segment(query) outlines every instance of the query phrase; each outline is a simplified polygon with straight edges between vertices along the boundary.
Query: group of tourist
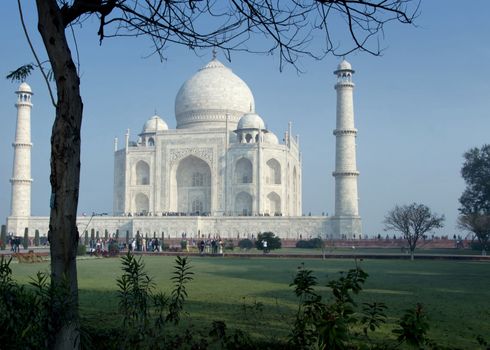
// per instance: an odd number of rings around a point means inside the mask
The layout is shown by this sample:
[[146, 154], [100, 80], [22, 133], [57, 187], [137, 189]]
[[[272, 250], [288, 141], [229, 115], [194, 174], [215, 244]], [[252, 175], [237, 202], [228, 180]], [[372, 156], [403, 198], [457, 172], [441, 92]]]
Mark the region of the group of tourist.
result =
[[204, 239], [199, 242], [198, 247], [199, 252], [201, 255], [208, 254], [216, 255], [218, 254], [222, 255], [223, 253], [223, 242], [220, 238], [214, 239], [208, 239], [204, 240]]
[[147, 239], [142, 237], [138, 237], [131, 240], [130, 240], [128, 248], [131, 251], [139, 251], [144, 252], [142, 251], [151, 252], [158, 252], [162, 251], [161, 241], [157, 238]]
[[99, 255], [103, 255], [107, 253], [112, 254], [110, 253], [114, 254], [119, 251], [120, 247], [118, 242], [115, 238], [103, 239], [100, 238], [96, 239], [91, 239], [89, 242], [89, 251], [90, 255], [94, 255], [92, 254]]
[[10, 235], [8, 239], [11, 249], [9, 250], [15, 253], [18, 253], [20, 250], [20, 245], [22, 240], [21, 237], [16, 237], [12, 235]]

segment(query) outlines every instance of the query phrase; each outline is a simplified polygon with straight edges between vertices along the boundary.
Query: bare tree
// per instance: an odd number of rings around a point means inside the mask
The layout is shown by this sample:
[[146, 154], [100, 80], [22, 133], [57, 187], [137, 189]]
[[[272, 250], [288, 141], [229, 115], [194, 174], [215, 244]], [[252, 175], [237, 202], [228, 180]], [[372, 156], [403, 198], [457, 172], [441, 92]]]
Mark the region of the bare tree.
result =
[[[52, 314], [55, 319], [62, 319], [54, 330], [54, 338], [49, 347], [57, 349], [79, 348], [79, 333], [77, 272], [75, 259], [79, 235], [76, 225], [76, 218], [79, 190], [81, 128], [83, 109], [77, 65], [67, 41], [66, 32], [93, 15], [98, 18], [98, 38], [101, 42], [107, 37], [144, 36], [152, 41], [154, 52], [164, 59], [170, 44], [184, 45], [193, 50], [212, 47], [222, 49], [229, 59], [232, 51], [264, 52], [279, 54], [281, 66], [286, 63], [296, 65], [298, 58], [302, 56], [321, 58], [327, 54], [344, 55], [355, 50], [366, 51], [377, 56], [381, 50], [378, 40], [386, 22], [411, 23], [418, 12], [419, 0], [366, 0], [362, 1], [328, 0], [233, 0], [225, 1], [195, 0], [36, 0], [38, 12], [38, 30], [41, 35], [48, 57], [56, 92], [51, 97], [56, 110], [51, 139], [51, 174], [50, 179], [52, 190], [49, 239], [51, 246], [52, 285], [56, 286], [68, 283], [71, 295], [69, 306], [53, 304]], [[247, 39], [261, 35], [264, 40], [256, 40], [253, 46]], [[322, 36], [322, 45], [309, 45]], [[35, 54], [37, 64], [44, 73], [41, 62]], [[317, 52], [313, 47], [321, 47]]]
[[476, 213], [466, 213], [460, 215], [458, 219], [458, 226], [463, 230], [471, 232], [478, 241], [481, 247], [481, 252], [482, 256], [486, 256], [489, 248], [490, 232], [490, 215], [486, 214]]
[[431, 212], [430, 208], [422, 204], [414, 203], [409, 205], [395, 206], [385, 217], [384, 223], [385, 225], [385, 230], [394, 230], [402, 233], [404, 238], [408, 243], [411, 256], [411, 260], [414, 260], [414, 253], [418, 240], [431, 230], [443, 227], [444, 215], [440, 216]]

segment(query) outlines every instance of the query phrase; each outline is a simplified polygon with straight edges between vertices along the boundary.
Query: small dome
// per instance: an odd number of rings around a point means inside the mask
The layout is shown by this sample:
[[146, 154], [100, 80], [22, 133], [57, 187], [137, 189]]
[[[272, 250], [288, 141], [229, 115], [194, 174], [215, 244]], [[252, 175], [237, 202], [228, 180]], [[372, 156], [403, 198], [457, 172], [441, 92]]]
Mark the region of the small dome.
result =
[[18, 90], [18, 92], [23, 92], [32, 93], [31, 87], [25, 82], [22, 82], [19, 87]]
[[153, 133], [160, 131], [168, 130], [168, 126], [165, 121], [155, 114], [153, 117], [152, 117], [147, 121], [146, 122], [143, 127], [142, 134]]
[[251, 91], [245, 82], [236, 75], [227, 67], [218, 60], [214, 58], [183, 84], [178, 93], [175, 100], [175, 115], [178, 129], [185, 128], [224, 128], [226, 124], [227, 116], [228, 115], [230, 123], [236, 125], [239, 117], [246, 113], [254, 110], [254, 99]]
[[279, 141], [276, 135], [270, 132], [265, 134], [264, 135], [264, 141], [265, 143], [274, 144], [279, 144]]
[[265, 124], [263, 120], [258, 114], [254, 113], [247, 113], [241, 117], [238, 123], [237, 130], [246, 129], [266, 129]]
[[338, 64], [337, 70], [352, 70], [352, 67], [350, 63], [344, 59]]

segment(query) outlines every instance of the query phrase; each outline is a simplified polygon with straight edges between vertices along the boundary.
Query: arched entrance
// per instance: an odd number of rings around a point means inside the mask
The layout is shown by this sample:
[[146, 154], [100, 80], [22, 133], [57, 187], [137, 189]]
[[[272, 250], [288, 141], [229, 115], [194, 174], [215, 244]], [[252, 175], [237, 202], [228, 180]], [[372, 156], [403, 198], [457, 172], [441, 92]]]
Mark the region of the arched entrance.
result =
[[242, 216], [248, 216], [252, 215], [252, 204], [253, 202], [252, 197], [249, 193], [243, 192], [241, 192], [236, 195], [235, 202], [235, 215]]
[[144, 194], [143, 193], [139, 193], [135, 196], [134, 203], [135, 212], [139, 214], [145, 214], [149, 212], [149, 201], [148, 197]]
[[176, 209], [179, 213], [194, 214], [208, 214], [211, 210], [211, 170], [208, 164], [203, 160], [197, 157], [190, 155], [180, 161], [175, 172], [176, 193], [177, 201]]

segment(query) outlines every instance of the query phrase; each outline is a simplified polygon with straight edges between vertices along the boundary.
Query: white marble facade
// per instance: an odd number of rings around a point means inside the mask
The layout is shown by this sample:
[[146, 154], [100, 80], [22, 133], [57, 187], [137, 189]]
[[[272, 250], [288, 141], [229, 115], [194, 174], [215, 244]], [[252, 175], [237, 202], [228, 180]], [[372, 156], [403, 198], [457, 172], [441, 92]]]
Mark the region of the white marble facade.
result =
[[296, 139], [289, 136], [287, 130], [284, 143], [279, 143], [278, 137], [268, 130], [264, 121], [254, 110], [254, 98], [248, 86], [228, 68], [215, 58], [184, 83], [177, 95], [175, 105], [177, 129], [169, 129], [166, 122], [158, 116], [151, 117], [144, 125], [136, 141], [131, 141], [128, 133], [124, 148], [115, 151], [114, 213], [118, 215], [173, 216], [199, 215], [204, 216], [301, 216], [301, 163], [299, 149]]
[[[357, 131], [354, 127], [352, 69], [346, 61], [342, 61], [335, 72], [338, 78], [336, 86], [337, 94], [336, 162], [334, 174], [336, 185], [335, 213], [334, 217], [318, 216], [304, 216], [302, 210], [302, 169], [298, 139], [292, 136], [291, 123], [279, 139], [256, 112], [253, 94], [246, 83], [215, 57], [182, 85], [175, 100], [176, 129], [170, 129], [164, 119], [156, 115], [146, 120], [140, 133], [132, 137], [127, 130], [124, 144], [120, 149], [116, 138], [114, 146], [114, 180], [113, 217], [78, 217], [79, 232], [87, 230], [128, 232], [132, 236], [139, 232], [143, 234], [163, 234], [167, 237], [178, 237], [187, 232], [188, 237], [219, 236], [226, 238], [238, 238], [251, 237], [259, 232], [271, 231], [283, 238], [294, 239], [317, 237], [358, 237], [361, 233], [361, 220], [358, 213], [356, 153], [355, 142]], [[44, 234], [48, 231], [49, 217], [30, 217], [30, 204], [26, 215], [13, 215], [17, 203], [12, 197], [12, 214], [7, 220], [8, 231], [19, 235], [27, 226], [32, 236], [35, 229]]]

